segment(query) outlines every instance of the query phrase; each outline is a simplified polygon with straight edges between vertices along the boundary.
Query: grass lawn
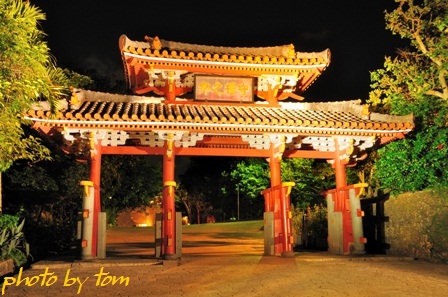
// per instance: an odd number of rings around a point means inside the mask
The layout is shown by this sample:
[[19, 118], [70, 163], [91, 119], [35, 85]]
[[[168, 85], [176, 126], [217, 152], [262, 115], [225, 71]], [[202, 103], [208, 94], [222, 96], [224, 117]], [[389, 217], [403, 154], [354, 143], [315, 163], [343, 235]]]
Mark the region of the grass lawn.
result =
[[[191, 237], [192, 241], [196, 237], [207, 235], [212, 235], [212, 237], [217, 238], [248, 239], [246, 238], [263, 239], [263, 233], [262, 229], [263, 225], [263, 220], [253, 220], [251, 221], [241, 221], [218, 223], [213, 223], [193, 225], [183, 225], [182, 228], [183, 237], [187, 239]], [[136, 242], [154, 242], [154, 237], [155, 227], [112, 227], [107, 229], [107, 243]]]

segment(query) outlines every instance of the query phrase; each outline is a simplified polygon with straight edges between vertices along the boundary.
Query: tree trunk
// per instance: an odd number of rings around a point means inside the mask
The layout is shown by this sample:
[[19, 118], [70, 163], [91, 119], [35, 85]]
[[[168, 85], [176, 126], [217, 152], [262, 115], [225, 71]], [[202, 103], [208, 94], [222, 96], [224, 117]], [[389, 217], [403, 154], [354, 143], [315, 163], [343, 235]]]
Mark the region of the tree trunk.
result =
[[0, 215], [2, 212], [3, 203], [2, 198], [2, 174], [0, 171]]
[[185, 207], [187, 212], [188, 222], [191, 223], [192, 221], [191, 213], [191, 209], [187, 202], [184, 200], [182, 200], [183, 203]]
[[201, 213], [200, 203], [196, 203], [197, 217], [197, 224], [200, 224], [200, 211]]

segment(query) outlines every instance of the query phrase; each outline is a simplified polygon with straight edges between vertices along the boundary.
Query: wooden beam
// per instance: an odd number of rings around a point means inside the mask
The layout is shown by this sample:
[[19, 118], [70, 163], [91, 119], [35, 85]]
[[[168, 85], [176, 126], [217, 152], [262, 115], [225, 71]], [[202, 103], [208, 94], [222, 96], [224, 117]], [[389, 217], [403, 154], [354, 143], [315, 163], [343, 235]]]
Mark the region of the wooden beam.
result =
[[[193, 147], [175, 147], [174, 150], [175, 155], [180, 156], [224, 156], [247, 157], [256, 157], [269, 158], [270, 155], [269, 150], [249, 149], [235, 148], [223, 148]], [[102, 146], [102, 155], [164, 155], [164, 147], [131, 146]], [[326, 159], [335, 159], [335, 152], [327, 152], [308, 150], [285, 150], [282, 158], [303, 158]]]
[[250, 149], [228, 148], [175, 148], [176, 155], [183, 156], [223, 156], [246, 157], [262, 157], [266, 158], [269, 157], [269, 151], [267, 150]]
[[[262, 157], [266, 158], [269, 157], [269, 151], [267, 150], [250, 149], [228, 148], [205, 148], [190, 147], [186, 148], [182, 147], [173, 148], [175, 155], [180, 156], [224, 156], [247, 157]], [[164, 155], [164, 147], [132, 146], [103, 146], [102, 149], [102, 154], [105, 155]]]
[[285, 150], [284, 155], [283, 153], [283, 158], [304, 158], [323, 159], [334, 159], [335, 157], [335, 152], [328, 152], [309, 150]]
[[380, 140], [380, 145], [383, 145], [393, 141], [397, 139], [402, 139], [404, 138], [404, 134], [402, 133], [397, 133], [393, 135], [395, 136], [385, 137], [381, 137]]
[[105, 155], [163, 155], [165, 151], [164, 147], [158, 147], [138, 146], [103, 146], [102, 149], [102, 154]]
[[207, 135], [202, 140], [198, 140], [196, 144], [213, 145], [221, 145], [219, 144], [226, 145], [235, 145], [248, 146], [248, 142], [243, 141], [240, 135], [231, 136]]

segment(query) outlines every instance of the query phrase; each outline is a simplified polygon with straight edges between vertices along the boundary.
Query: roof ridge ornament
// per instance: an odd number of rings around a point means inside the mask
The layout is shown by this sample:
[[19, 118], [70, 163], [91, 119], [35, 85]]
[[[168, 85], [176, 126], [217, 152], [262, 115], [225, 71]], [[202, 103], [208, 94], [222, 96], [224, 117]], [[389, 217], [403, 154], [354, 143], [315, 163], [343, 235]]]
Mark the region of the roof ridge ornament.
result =
[[143, 40], [147, 41], [151, 49], [156, 50], [160, 50], [164, 48], [172, 50], [185, 51], [208, 53], [218, 53], [242, 55], [274, 56], [288, 58], [295, 58], [296, 56], [295, 48], [293, 44], [288, 44], [275, 46], [257, 47], [243, 47], [221, 46], [207, 45], [178, 42], [160, 39], [158, 36], [154, 37], [145, 36]]

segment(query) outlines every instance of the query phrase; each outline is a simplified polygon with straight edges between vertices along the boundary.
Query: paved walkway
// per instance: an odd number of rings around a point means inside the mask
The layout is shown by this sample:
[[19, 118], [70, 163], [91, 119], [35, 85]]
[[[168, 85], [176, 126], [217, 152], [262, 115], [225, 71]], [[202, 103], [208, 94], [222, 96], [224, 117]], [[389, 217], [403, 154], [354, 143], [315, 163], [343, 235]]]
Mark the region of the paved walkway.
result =
[[90, 261], [74, 261], [59, 258], [35, 263], [32, 268], [6, 281], [11, 285], [3, 286], [2, 295], [7, 296], [96, 296], [236, 296], [392, 296], [448, 296], [448, 265], [417, 261], [408, 258], [386, 257], [350, 257], [330, 255], [326, 252], [297, 252], [295, 258], [283, 258], [276, 256], [263, 256], [262, 232], [254, 229], [254, 235], [238, 234], [235, 230], [225, 233], [184, 233], [184, 244], [183, 255], [180, 260], [160, 261], [154, 258], [147, 248], [141, 251], [142, 242], [122, 242], [120, 254], [119, 242], [109, 245], [108, 252], [115, 255], [104, 260]]

